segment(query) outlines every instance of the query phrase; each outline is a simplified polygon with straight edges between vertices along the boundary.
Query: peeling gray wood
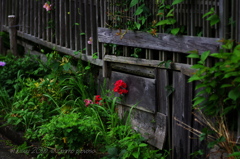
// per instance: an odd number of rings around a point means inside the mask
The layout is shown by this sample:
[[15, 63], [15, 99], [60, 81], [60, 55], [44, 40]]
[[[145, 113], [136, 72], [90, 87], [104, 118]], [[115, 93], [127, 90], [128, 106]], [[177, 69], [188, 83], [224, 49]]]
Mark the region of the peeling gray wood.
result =
[[[133, 127], [133, 129], [142, 134], [142, 135], [147, 141], [147, 142], [153, 146], [157, 147], [159, 149], [163, 149], [164, 144], [166, 139], [167, 124], [166, 115], [159, 113], [153, 114], [138, 110], [134, 109], [132, 112], [131, 117], [131, 123]], [[126, 112], [130, 109], [129, 108], [127, 109], [123, 107], [123, 111]]]
[[[123, 80], [129, 87], [127, 88], [129, 92], [125, 95], [123, 95], [123, 100], [122, 104], [127, 105], [137, 105], [137, 107], [138, 107], [151, 112], [156, 112], [156, 101], [155, 97], [156, 97], [155, 83], [155, 79], [145, 78], [128, 74], [112, 71], [111, 76], [109, 83], [109, 89], [112, 90], [113, 90], [114, 86], [114, 83], [118, 80]], [[118, 92], [114, 94], [117, 96], [119, 96]]]
[[122, 38], [120, 37], [115, 34], [120, 32], [119, 30], [114, 30], [106, 28], [100, 28], [99, 26], [98, 31], [98, 38], [100, 42], [106, 43], [110, 43], [127, 46], [143, 48], [149, 49], [160, 50], [176, 52], [187, 53], [188, 51], [197, 50], [201, 53], [209, 50], [212, 52], [218, 52], [219, 50], [220, 43], [218, 42], [219, 38], [210, 38], [191, 36], [176, 36], [169, 34], [159, 33], [156, 37], [151, 35], [151, 34], [144, 32], [136, 31], [138, 32], [122, 30], [121, 29], [121, 33], [127, 32], [126, 33]]

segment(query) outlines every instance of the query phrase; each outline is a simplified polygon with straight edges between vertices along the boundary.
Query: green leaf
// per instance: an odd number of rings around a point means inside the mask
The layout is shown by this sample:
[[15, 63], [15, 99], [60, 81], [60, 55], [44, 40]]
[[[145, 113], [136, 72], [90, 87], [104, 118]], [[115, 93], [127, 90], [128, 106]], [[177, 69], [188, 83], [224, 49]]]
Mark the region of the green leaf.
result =
[[131, 7], [135, 6], [138, 2], [138, 0], [132, 0], [130, 4], [130, 8]]
[[208, 85], [204, 83], [202, 83], [198, 84], [195, 88], [196, 89], [203, 88], [201, 87], [206, 87]]
[[165, 25], [171, 25], [176, 23], [176, 19], [170, 18], [168, 19], [162, 20], [156, 24], [156, 26]]
[[218, 96], [216, 94], [212, 94], [209, 98], [209, 101], [213, 101], [218, 99]]
[[225, 44], [224, 42], [224, 45], [221, 46], [225, 49], [230, 49], [228, 50], [232, 49], [234, 42], [233, 44], [233, 40], [227, 40]]
[[234, 152], [227, 157], [237, 156], [240, 156], [240, 152]]
[[185, 0], [174, 0], [172, 4], [173, 5], [179, 4], [180, 3], [184, 1]]
[[140, 153], [136, 151], [131, 154], [137, 159], [139, 158], [139, 155]]
[[215, 12], [210, 11], [206, 13], [201, 17], [203, 18], [214, 13]]
[[202, 103], [205, 99], [205, 97], [199, 96], [193, 99], [194, 101], [193, 107], [194, 106], [196, 106]]
[[199, 55], [194, 53], [195, 54], [190, 54], [186, 57], [189, 58], [199, 58], [200, 56]]
[[140, 29], [141, 25], [140, 23], [135, 22], [135, 26], [136, 26], [138, 30]]
[[210, 21], [210, 25], [212, 26], [218, 23], [219, 23], [220, 20], [218, 15], [215, 14], [206, 19], [209, 21]]
[[143, 11], [143, 7], [146, 5], [144, 4], [140, 6], [139, 6], [135, 12], [135, 15], [140, 15]]
[[180, 28], [175, 28], [171, 30], [171, 34], [176, 35], [177, 35], [180, 30]]
[[141, 147], [146, 147], [147, 145], [148, 144], [142, 143], [138, 146]]
[[189, 82], [191, 82], [201, 80], [201, 78], [199, 76], [195, 75], [194, 75], [190, 77], [188, 81]]
[[230, 84], [223, 84], [223, 86], [222, 84], [220, 88], [232, 87], [234, 85]]
[[170, 17], [175, 15], [173, 15], [174, 8], [172, 9], [167, 13], [166, 17]]
[[196, 64], [190, 67], [193, 69], [201, 69], [205, 67], [206, 66], [204, 66], [200, 64]]
[[234, 101], [238, 100], [236, 99], [240, 97], [239, 90], [239, 88], [236, 88], [232, 90], [228, 93], [228, 96], [229, 98], [234, 100]]
[[210, 51], [206, 51], [202, 53], [201, 57], [201, 61], [204, 62], [206, 60], [210, 53]]

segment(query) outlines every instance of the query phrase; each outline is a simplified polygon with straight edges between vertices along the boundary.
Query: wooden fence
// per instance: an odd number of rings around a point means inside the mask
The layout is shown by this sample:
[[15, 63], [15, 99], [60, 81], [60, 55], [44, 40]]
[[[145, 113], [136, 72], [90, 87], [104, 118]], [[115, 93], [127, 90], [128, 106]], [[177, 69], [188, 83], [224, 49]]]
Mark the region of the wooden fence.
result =
[[[0, 0], [0, 31], [12, 33], [15, 29], [17, 32], [17, 43], [25, 47], [25, 52], [35, 53], [39, 52], [39, 47], [47, 47], [83, 60], [88, 61], [95, 65], [99, 66], [100, 71], [99, 81], [103, 80], [102, 76], [109, 79], [109, 88], [112, 88], [112, 84], [119, 79], [126, 81], [129, 87], [129, 94], [124, 98], [124, 102], [119, 107], [119, 115], [123, 114], [128, 108], [137, 103], [138, 104], [132, 121], [135, 129], [143, 133], [150, 143], [160, 149], [165, 148], [172, 149], [171, 158], [176, 159], [186, 159], [190, 158], [189, 154], [199, 149], [202, 145], [193, 134], [179, 126], [174, 117], [194, 128], [199, 128], [192, 115], [192, 99], [196, 93], [194, 89], [195, 83], [188, 83], [187, 81], [194, 71], [189, 67], [196, 62], [186, 57], [189, 51], [198, 49], [199, 53], [209, 50], [213, 52], [218, 51], [220, 45], [217, 40], [223, 38], [229, 38], [240, 41], [240, 2], [236, 0], [187, 0], [175, 6], [175, 16], [177, 23], [173, 25], [184, 27], [185, 31], [181, 37], [163, 33], [167, 30], [160, 26], [158, 27], [159, 33], [157, 36], [153, 36], [146, 32], [126, 30], [126, 26], [115, 30], [111, 28], [118, 23], [114, 14], [125, 9], [123, 4], [121, 7], [122, 0], [51, 0], [52, 10], [47, 12], [43, 7], [45, 0]], [[214, 6], [217, 15], [220, 17], [220, 22], [212, 27], [202, 16], [209, 11]], [[156, 0], [146, 2], [153, 16], [147, 20], [149, 23], [155, 20], [160, 21], [165, 19], [155, 16], [157, 8]], [[126, 17], [133, 17], [133, 20], [137, 20], [138, 16], [134, 16], [134, 12], [138, 6], [134, 6], [126, 13]], [[171, 60], [170, 66], [166, 68], [165, 65], [159, 65], [160, 62]], [[10, 23], [9, 19], [9, 15], [15, 15], [16, 24]], [[120, 17], [120, 22], [126, 22], [128, 18]], [[208, 59], [207, 65], [214, 63], [214, 59]], [[174, 0], [166, 0], [166, 4], [171, 4]], [[4, 48], [0, 38], [0, 49]], [[136, 48], [142, 48], [136, 55]], [[87, 42], [92, 40], [91, 45]], [[131, 56], [135, 54], [138, 58]], [[82, 54], [75, 54], [78, 52]], [[99, 58], [92, 58], [96, 56]]]

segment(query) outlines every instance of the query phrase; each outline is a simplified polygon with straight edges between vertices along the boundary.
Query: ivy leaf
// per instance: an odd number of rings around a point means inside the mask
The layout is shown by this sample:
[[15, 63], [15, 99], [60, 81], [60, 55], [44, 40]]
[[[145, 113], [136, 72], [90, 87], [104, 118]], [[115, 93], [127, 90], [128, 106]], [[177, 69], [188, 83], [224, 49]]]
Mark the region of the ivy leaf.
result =
[[131, 7], [135, 6], [138, 2], [138, 0], [132, 0], [130, 4], [130, 8]]
[[175, 28], [171, 30], [171, 33], [174, 35], [178, 34], [178, 33], [180, 30], [180, 28]]
[[174, 0], [172, 4], [173, 5], [179, 4], [180, 3], [184, 1], [185, 0]]

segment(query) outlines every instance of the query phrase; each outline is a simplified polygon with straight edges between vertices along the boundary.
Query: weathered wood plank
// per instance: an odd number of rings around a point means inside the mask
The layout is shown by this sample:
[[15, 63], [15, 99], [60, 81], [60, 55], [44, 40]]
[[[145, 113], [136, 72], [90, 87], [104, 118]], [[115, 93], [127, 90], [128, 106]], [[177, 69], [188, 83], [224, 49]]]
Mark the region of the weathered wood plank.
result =
[[98, 39], [100, 42], [107, 43], [111, 43], [115, 44], [135, 47], [151, 49], [169, 51], [185, 53], [189, 52], [187, 51], [198, 50], [200, 54], [201, 53], [209, 50], [213, 52], [218, 52], [220, 44], [220, 43], [216, 41], [220, 39], [214, 38], [197, 37], [191, 36], [175, 36], [173, 35], [160, 33], [155, 37], [145, 32], [138, 32], [122, 30], [121, 32], [127, 34], [125, 34], [122, 39], [121, 37], [116, 35], [119, 31], [120, 30], [113, 30], [106, 28], [98, 28]]
[[166, 115], [167, 129], [167, 134], [166, 134], [168, 137], [166, 143], [167, 141], [167, 147], [170, 148], [171, 148], [171, 140], [171, 115], [170, 100], [169, 96], [171, 92], [168, 92], [170, 91], [166, 88], [170, 86], [169, 82], [170, 82], [169, 76], [169, 72], [165, 69], [156, 69], [156, 86], [157, 94], [156, 92], [157, 104], [157, 111], [165, 115]]
[[[145, 66], [151, 67], [166, 68], [164, 65], [158, 65], [163, 61], [155, 60], [149, 60], [137, 58], [129, 57], [116, 56], [110, 55], [105, 55], [104, 57], [104, 61], [118, 63], [122, 63], [134, 65]], [[194, 69], [191, 69], [191, 65], [178, 63], [172, 63], [169, 69], [178, 70], [182, 72], [184, 74], [188, 76], [192, 76], [195, 71]]]
[[128, 73], [135, 75], [142, 76], [142, 77], [155, 78], [155, 73], [154, 68], [145, 67], [143, 66], [131, 65], [125, 64], [115, 63], [111, 63], [110, 65], [111, 69], [116, 70], [123, 72]]
[[[92, 56], [88, 56], [83, 54], [81, 55], [76, 55], [73, 53], [74, 51], [68, 48], [58, 45], [54, 44], [55, 43], [48, 42], [42, 39], [36, 37], [29, 34], [26, 34], [22, 32], [18, 31], [17, 34], [20, 37], [25, 38], [25, 39], [36, 43], [40, 45], [42, 45], [51, 49], [54, 48], [55, 48], [55, 50], [65, 54], [67, 54], [75, 58], [85, 60], [83, 61], [87, 61], [93, 64], [98, 66], [102, 66], [102, 60], [100, 59], [92, 59]], [[6, 28], [5, 26], [4, 28]]]
[[[186, 76], [179, 72], [174, 71], [173, 74], [173, 84], [174, 92], [172, 96], [172, 118], [174, 119], [175, 118], [189, 125], [191, 125], [192, 96], [192, 84], [187, 82], [187, 80]], [[188, 159], [191, 157], [189, 156], [190, 150], [190, 142], [189, 138], [190, 132], [182, 127], [178, 125], [178, 123], [176, 120], [172, 120], [172, 158], [175, 159]]]
[[16, 19], [15, 15], [10, 15], [8, 16], [9, 30], [10, 45], [10, 49], [13, 54], [13, 55], [18, 56], [17, 47], [17, 34], [16, 23]]
[[[112, 71], [110, 80], [109, 85], [111, 91], [114, 87], [114, 83], [118, 80], [123, 80], [127, 85], [132, 86], [127, 88], [129, 92], [128, 93], [128, 94], [123, 96], [123, 103], [121, 104], [128, 105], [136, 105], [137, 103], [137, 107], [140, 107], [151, 112], [156, 112], [156, 101], [155, 97], [156, 97], [155, 83], [155, 79], [153, 79], [145, 78], [128, 74]], [[119, 94], [115, 93], [117, 97]]]

